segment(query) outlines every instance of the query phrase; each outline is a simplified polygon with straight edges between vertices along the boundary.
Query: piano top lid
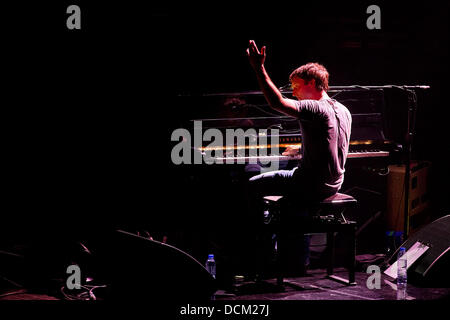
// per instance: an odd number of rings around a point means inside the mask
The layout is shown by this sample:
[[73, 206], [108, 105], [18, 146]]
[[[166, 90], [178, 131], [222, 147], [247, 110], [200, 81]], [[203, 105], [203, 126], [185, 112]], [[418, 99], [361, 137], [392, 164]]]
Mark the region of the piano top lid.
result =
[[[193, 103], [190, 107], [194, 115], [196, 110], [202, 112], [204, 116], [192, 116], [191, 118], [206, 118], [204, 119], [232, 117], [232, 118], [243, 117], [282, 116], [284, 115], [270, 108], [267, 103], [261, 91], [242, 91], [244, 92], [220, 93], [207, 93], [199, 95], [179, 95], [178, 98], [187, 99], [182, 102], [189, 103]], [[349, 109], [350, 113], [355, 115], [359, 114], [363, 115], [368, 114], [381, 114], [385, 103], [384, 92], [382, 89], [365, 90], [365, 89], [356, 88], [352, 90], [328, 90], [330, 98], [335, 99], [344, 105]], [[288, 94], [287, 98], [292, 98], [290, 90], [282, 93]]]
[[[428, 85], [397, 85], [389, 84], [387, 85], [358, 85], [336, 86], [329, 86], [329, 90], [327, 92], [358, 91], [364, 91], [364, 92], [377, 90], [382, 91], [387, 89], [391, 89], [410, 90], [419, 89], [423, 90], [432, 88]], [[248, 91], [228, 92], [219, 92], [201, 93], [196, 96], [201, 96], [205, 97], [212, 96], [223, 96], [258, 95], [263, 95], [262, 91], [258, 90], [246, 90]], [[285, 86], [278, 87], [281, 93], [285, 93], [289, 94], [292, 93], [292, 89], [290, 88], [290, 84], [283, 85]], [[191, 96], [195, 95], [190, 93], [181, 93], [177, 96]]]
[[[190, 121], [202, 121], [202, 129], [212, 128], [223, 129], [229, 128], [279, 129], [281, 134], [301, 134], [298, 119], [283, 115], [269, 107], [261, 91], [248, 91], [244, 92], [224, 93], [208, 93], [198, 96], [183, 96], [183, 98], [188, 97], [188, 101], [182, 101], [188, 105], [191, 116]], [[335, 99], [347, 107], [352, 115], [352, 131], [351, 140], [375, 140], [380, 141], [385, 140], [385, 121], [384, 117], [385, 103], [384, 90], [379, 88], [370, 90], [353, 86], [352, 88], [332, 89], [328, 91], [331, 98]]]

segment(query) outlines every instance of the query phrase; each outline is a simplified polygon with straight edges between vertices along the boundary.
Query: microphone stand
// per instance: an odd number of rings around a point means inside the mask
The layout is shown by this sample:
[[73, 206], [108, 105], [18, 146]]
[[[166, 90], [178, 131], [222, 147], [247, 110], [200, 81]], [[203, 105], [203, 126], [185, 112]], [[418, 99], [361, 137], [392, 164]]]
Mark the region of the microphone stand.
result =
[[416, 117], [417, 105], [417, 96], [414, 90], [404, 89], [407, 93], [408, 97], [408, 118], [407, 125], [406, 146], [407, 156], [406, 160], [405, 177], [405, 188], [404, 211], [404, 241], [406, 241], [409, 235], [409, 200], [410, 186], [412, 151], [413, 140], [414, 134]]
[[429, 89], [430, 87], [425, 85], [417, 86], [408, 86], [388, 85], [383, 86], [360, 86], [340, 87], [336, 87], [336, 89], [353, 89], [357, 88], [368, 89], [374, 89], [395, 88], [406, 92], [408, 97], [407, 130], [405, 140], [406, 157], [404, 185], [404, 195], [405, 193], [404, 202], [404, 226], [403, 241], [406, 241], [409, 235], [409, 205], [410, 185], [411, 169], [412, 151], [413, 139], [415, 131], [415, 127], [417, 106], [417, 96], [414, 89]]
[[415, 127], [417, 106], [417, 96], [414, 89], [428, 89], [431, 87], [426, 85], [410, 86], [385, 85], [383, 86], [361, 86], [339, 87], [335, 87], [335, 89], [345, 89], [376, 89], [395, 88], [406, 92], [408, 97], [407, 130], [405, 140], [406, 157], [404, 185], [404, 195], [405, 193], [404, 202], [404, 223], [403, 228], [404, 230], [402, 242], [407, 240], [409, 233], [409, 205], [410, 185], [411, 169], [412, 151], [413, 139], [415, 131]]

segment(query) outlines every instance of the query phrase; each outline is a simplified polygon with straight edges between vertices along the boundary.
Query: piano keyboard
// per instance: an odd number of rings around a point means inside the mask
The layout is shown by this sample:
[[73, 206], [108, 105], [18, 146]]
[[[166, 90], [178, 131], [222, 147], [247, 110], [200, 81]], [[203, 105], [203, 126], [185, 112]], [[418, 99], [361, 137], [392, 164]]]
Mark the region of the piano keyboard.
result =
[[[267, 161], [267, 162], [272, 161], [282, 161], [299, 160], [303, 157], [299, 154], [295, 155], [278, 155], [256, 156], [245, 156], [241, 157], [237, 156], [217, 157], [214, 157], [215, 161], [220, 161], [229, 163], [238, 162], [248, 162]], [[349, 151], [347, 158], [364, 158], [381, 157], [385, 157], [389, 156], [389, 151], [381, 151], [377, 150], [373, 151], [369, 150], [367, 151]]]

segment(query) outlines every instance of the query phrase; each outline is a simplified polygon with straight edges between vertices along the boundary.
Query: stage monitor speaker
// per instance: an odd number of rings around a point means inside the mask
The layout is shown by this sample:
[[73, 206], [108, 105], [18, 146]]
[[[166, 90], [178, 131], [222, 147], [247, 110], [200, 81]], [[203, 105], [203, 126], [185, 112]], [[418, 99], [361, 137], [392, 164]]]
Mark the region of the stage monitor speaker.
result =
[[124, 231], [118, 230], [113, 238], [113, 242], [107, 255], [105, 268], [108, 269], [109, 279], [111, 279], [111, 286], [108, 298], [123, 300], [173, 301], [177, 300], [202, 301], [209, 300], [216, 290], [216, 282], [203, 265], [187, 253], [173, 246], [138, 236]]
[[[450, 287], [450, 278], [449, 274], [450, 266], [450, 214], [436, 220], [419, 230], [408, 238], [402, 245], [407, 250], [414, 245], [418, 241], [430, 247], [423, 255], [408, 268], [408, 282], [419, 286], [432, 287]], [[397, 259], [397, 254], [399, 250], [396, 250], [389, 260], [389, 264], [394, 263]]]

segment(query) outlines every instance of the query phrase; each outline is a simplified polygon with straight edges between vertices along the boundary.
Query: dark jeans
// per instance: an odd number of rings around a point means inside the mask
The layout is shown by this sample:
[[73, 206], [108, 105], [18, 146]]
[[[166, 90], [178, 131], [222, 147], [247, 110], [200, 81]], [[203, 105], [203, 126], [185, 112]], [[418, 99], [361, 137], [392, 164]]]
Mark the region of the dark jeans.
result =
[[[256, 255], [255, 262], [259, 264], [258, 259], [262, 254], [260, 251], [263, 240], [264, 214], [265, 209], [263, 198], [265, 196], [281, 196], [295, 199], [295, 203], [299, 205], [312, 200], [311, 188], [308, 184], [308, 180], [300, 168], [297, 167], [291, 170], [280, 170], [259, 174], [249, 179], [249, 184], [248, 195], [250, 212], [253, 215], [256, 226], [255, 230], [255, 244], [256, 248], [255, 253]], [[295, 237], [301, 242], [299, 245], [302, 249], [301, 264], [305, 265], [309, 264], [309, 251], [310, 237], [306, 235], [302, 237]], [[298, 210], [298, 214], [305, 214], [306, 211]]]

